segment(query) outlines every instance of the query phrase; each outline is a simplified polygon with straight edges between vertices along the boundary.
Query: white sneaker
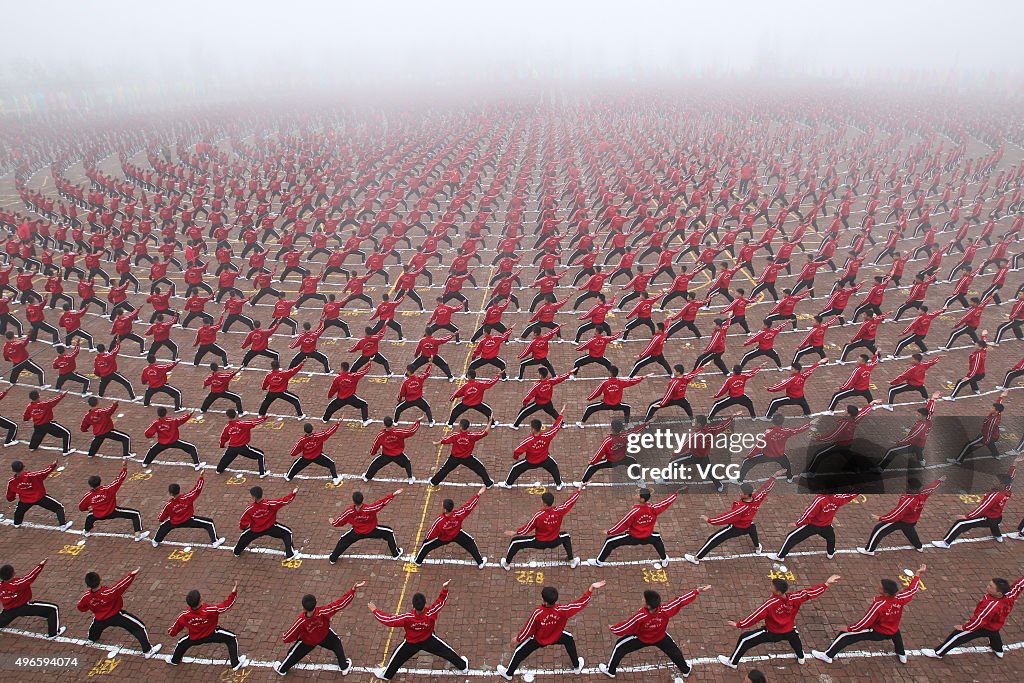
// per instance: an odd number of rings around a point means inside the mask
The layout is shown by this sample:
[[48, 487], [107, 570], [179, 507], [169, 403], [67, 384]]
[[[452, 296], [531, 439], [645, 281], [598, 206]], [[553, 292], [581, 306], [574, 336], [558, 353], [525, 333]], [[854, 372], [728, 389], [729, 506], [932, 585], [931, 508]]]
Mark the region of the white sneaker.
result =
[[51, 636], [46, 636], [50, 639], [53, 639], [58, 637], [62, 635], [66, 630], [66, 626], [60, 626], [57, 631], [55, 635]]
[[513, 677], [507, 673], [507, 668], [501, 665], [496, 665], [496, 670], [497, 674], [506, 680], [510, 681], [513, 680]]
[[815, 658], [829, 664], [833, 663], [833, 659], [824, 652], [817, 650], [812, 650], [811, 654]]
[[797, 659], [797, 663], [802, 665], [806, 663], [806, 656], [804, 657], [798, 657]]
[[151, 545], [155, 548], [159, 547], [159, 543], [154, 539], [151, 539]]
[[377, 679], [382, 680], [389, 680], [384, 676], [385, 668], [375, 668], [370, 671]]
[[939, 548], [948, 549], [950, 546], [949, 542], [942, 540], [932, 542], [932, 546]]
[[688, 562], [695, 565], [699, 565], [700, 561], [697, 557], [691, 554], [684, 554], [684, 559]]
[[334, 486], [338, 486], [342, 481], [342, 477], [340, 476], [341, 475], [337, 476], [332, 479], [332, 483]]
[[826, 557], [828, 560], [832, 560], [834, 557], [835, 553], [826, 553]]
[[505, 482], [499, 482], [494, 485], [498, 487], [498, 488], [507, 489], [511, 489], [511, 485]]
[[61, 531], [66, 531], [73, 525], [73, 521], [68, 521], [61, 525], [57, 528]]
[[342, 668], [340, 670], [341, 675], [344, 676], [348, 675], [352, 671], [353, 663], [350, 658], [346, 660], [346, 665]]
[[717, 658], [720, 663], [734, 670], [738, 668], [738, 665], [732, 663], [728, 656], [720, 655]]
[[994, 651], [993, 653], [997, 658], [1002, 659], [1004, 656], [1004, 652], [998, 652]]
[[894, 407], [890, 404], [883, 404], [881, 407], [886, 410], [890, 412], [894, 412]]
[[469, 668], [469, 661], [467, 657], [463, 656], [461, 658], [463, 662], [463, 666], [462, 668], [457, 670], [457, 671], [464, 672], [468, 672]]
[[898, 659], [901, 664], [906, 664], [908, 660], [906, 655], [898, 655]]
[[579, 557], [575, 557], [569, 562], [569, 566], [572, 570], [573, 569], [577, 568], [580, 564], [581, 561]]
[[763, 552], [763, 547], [761, 543], [758, 543], [756, 546], [754, 551], [756, 555], [761, 555]]
[[211, 547], [216, 548], [220, 547], [225, 541], [225, 537], [219, 537], [215, 542], [211, 544]]
[[598, 669], [601, 673], [610, 678], [614, 678], [615, 674], [610, 672], [606, 664], [602, 662], [598, 664]]
[[400, 547], [399, 546], [397, 554], [392, 557], [392, 559], [397, 560], [401, 559], [404, 551], [404, 549]]
[[874, 551], [870, 551], [863, 547], [857, 547], [856, 552], [863, 555], [869, 556], [873, 556], [875, 555]]
[[148, 537], [151, 533], [148, 531], [144, 531], [139, 533], [134, 539], [136, 542], [141, 541]]
[[151, 658], [162, 648], [162, 644], [157, 644], [153, 645], [151, 649], [143, 655], [147, 659]]
[[564, 482], [559, 482], [561, 483], [556, 484], [556, 489], [557, 491], [561, 491], [562, 490], [564, 486]]
[[932, 658], [942, 658], [934, 649], [926, 648], [922, 648], [921, 653], [927, 657]]
[[479, 570], [483, 570], [486, 566], [487, 560], [487, 556], [483, 556], [481, 562], [477, 565]]
[[[507, 571], [508, 571], [512, 568], [508, 562], [504, 557], [500, 561], [500, 566]], [[508, 679], [511, 680], [511, 678]]]
[[194, 465], [195, 472], [196, 471], [200, 471], [205, 467], [207, 463], [204, 461], [202, 461]]
[[231, 668], [236, 671], [245, 667], [248, 663], [248, 657], [244, 655], [239, 656], [239, 660], [238, 664]]
[[766, 556], [770, 559], [777, 562], [781, 562], [782, 558], [777, 555], [779, 554], [775, 553], [770, 553]]
[[579, 657], [577, 667], [573, 670], [576, 675], [580, 675], [584, 667], [584, 659], [581, 657]]
[[270, 474], [269, 470], [261, 474], [259, 474], [259, 478], [262, 479], [266, 478]]
[[589, 566], [599, 567], [604, 566], [604, 562], [601, 561], [595, 558], [589, 559], [585, 563]]

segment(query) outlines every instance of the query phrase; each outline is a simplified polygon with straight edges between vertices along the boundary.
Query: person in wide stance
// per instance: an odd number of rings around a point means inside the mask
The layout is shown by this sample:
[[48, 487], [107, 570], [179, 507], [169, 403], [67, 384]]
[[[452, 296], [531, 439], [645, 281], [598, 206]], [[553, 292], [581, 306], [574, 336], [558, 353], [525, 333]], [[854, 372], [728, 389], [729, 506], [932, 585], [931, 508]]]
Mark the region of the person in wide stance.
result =
[[899, 625], [905, 608], [917, 593], [920, 587], [920, 575], [926, 571], [927, 566], [922, 564], [905, 590], [900, 591], [897, 582], [890, 579], [881, 579], [881, 594], [876, 596], [866, 615], [853, 625], [843, 628], [826, 651], [812, 650], [812, 656], [827, 663], [832, 663], [834, 657], [843, 650], [859, 642], [890, 640], [901, 663], [906, 665], [907, 657]]
[[1004, 656], [1003, 644], [1000, 632], [1013, 609], [1016, 600], [1024, 588], [1024, 576], [1011, 586], [1007, 580], [1002, 578], [993, 578], [987, 585], [987, 592], [978, 603], [971, 618], [955, 629], [939, 647], [933, 650], [926, 648], [921, 650], [924, 655], [934, 658], [941, 658], [951, 650], [979, 638], [987, 638], [994, 654], [999, 658]]
[[427, 532], [426, 540], [420, 548], [415, 557], [414, 561], [416, 565], [421, 565], [429, 553], [443, 546], [454, 542], [469, 553], [480, 569], [484, 568], [487, 559], [481, 555], [475, 540], [471, 535], [464, 531], [462, 527], [465, 520], [475, 508], [480, 498], [486, 491], [486, 486], [482, 486], [467, 502], [458, 508], [455, 508], [454, 501], [448, 498], [443, 501], [443, 512], [435, 520]]
[[44, 559], [25, 575], [17, 578], [13, 566], [8, 564], [0, 567], [0, 628], [6, 628], [16, 619], [23, 617], [41, 617], [47, 619], [47, 637], [53, 638], [64, 633], [66, 627], [60, 625], [59, 609], [56, 604], [37, 601], [33, 600], [31, 585], [43, 570], [47, 560]]
[[500, 665], [496, 666], [498, 674], [507, 680], [512, 680], [515, 671], [529, 655], [539, 649], [558, 644], [565, 648], [576, 676], [582, 672], [584, 660], [578, 656], [575, 639], [572, 634], [564, 629], [568, 620], [587, 606], [594, 592], [605, 585], [606, 581], [599, 581], [591, 584], [588, 590], [576, 601], [565, 604], [558, 604], [559, 593], [556, 588], [549, 586], [544, 587], [541, 592], [542, 604], [535, 609], [530, 618], [511, 643], [517, 646], [507, 667]]
[[139, 619], [123, 609], [123, 594], [133, 582], [140, 570], [136, 568], [111, 587], [101, 586], [101, 576], [95, 572], [90, 572], [85, 575], [85, 582], [88, 589], [82, 596], [77, 604], [78, 612], [92, 612], [93, 620], [89, 628], [88, 637], [91, 642], [98, 642], [106, 628], [116, 627], [127, 631], [138, 640], [145, 658], [149, 659], [161, 649], [161, 644], [151, 644], [145, 624]]
[[659, 556], [658, 569], [669, 562], [662, 536], [654, 530], [657, 518], [675, 502], [678, 494], [674, 493], [655, 503], [650, 502], [651, 490], [643, 488], [636, 493], [636, 502], [623, 518], [606, 532], [606, 539], [597, 558], [587, 561], [592, 566], [602, 566], [614, 550], [623, 546], [652, 545]]
[[373, 670], [374, 675], [381, 680], [391, 680], [405, 662], [418, 653], [424, 651], [448, 661], [460, 672], [468, 672], [469, 668], [468, 658], [460, 655], [449, 645], [435, 634], [436, 621], [448, 598], [449, 581], [442, 583], [442, 589], [438, 597], [429, 607], [426, 603], [426, 597], [421, 593], [416, 593], [412, 599], [413, 611], [395, 615], [388, 614], [378, 609], [373, 602], [367, 604], [376, 621], [391, 628], [403, 628], [405, 632], [405, 640], [395, 651], [386, 668]]
[[840, 575], [832, 575], [825, 582], [800, 591], [789, 592], [789, 583], [783, 579], [772, 579], [771, 596], [760, 607], [747, 617], [740, 621], [730, 621], [729, 624], [737, 628], [747, 628], [764, 619], [765, 626], [759, 629], [742, 633], [731, 656], [718, 655], [719, 662], [732, 669], [736, 669], [744, 654], [753, 647], [765, 643], [773, 643], [785, 640], [790, 644], [800, 663], [804, 663], [805, 657], [799, 632], [794, 625], [800, 608], [804, 603], [821, 595], [832, 585], [840, 580]]
[[619, 636], [612, 650], [608, 664], [600, 663], [597, 668], [608, 677], [615, 677], [618, 666], [626, 655], [652, 646], [662, 651], [677, 667], [684, 677], [688, 676], [693, 668], [685, 659], [679, 647], [667, 632], [668, 622], [685, 606], [693, 602], [700, 593], [711, 589], [711, 585], [703, 585], [666, 603], [662, 603], [661, 595], [652, 589], [643, 592], [644, 606], [628, 619], [610, 626], [613, 633]]
[[316, 597], [310, 594], [304, 595], [301, 601], [303, 610], [292, 626], [283, 635], [282, 640], [286, 643], [293, 643], [283, 661], [274, 663], [274, 670], [281, 675], [286, 675], [289, 670], [317, 647], [329, 650], [335, 654], [339, 671], [343, 676], [351, 670], [352, 664], [351, 659], [346, 658], [341, 640], [330, 625], [330, 617], [346, 608], [353, 600], [358, 589], [365, 585], [365, 580], [357, 583], [337, 601], [318, 607]]
[[233, 669], [238, 671], [248, 663], [248, 657], [238, 655], [238, 642], [235, 634], [219, 626], [219, 615], [229, 609], [237, 598], [238, 588], [236, 583], [226, 599], [221, 604], [211, 604], [203, 603], [201, 593], [197, 590], [191, 590], [186, 596], [187, 609], [181, 612], [167, 632], [173, 637], [185, 629], [187, 635], [179, 639], [169, 661], [170, 665], [179, 665], [188, 650], [196, 646], [215, 643], [224, 644], [227, 648], [230, 662]]

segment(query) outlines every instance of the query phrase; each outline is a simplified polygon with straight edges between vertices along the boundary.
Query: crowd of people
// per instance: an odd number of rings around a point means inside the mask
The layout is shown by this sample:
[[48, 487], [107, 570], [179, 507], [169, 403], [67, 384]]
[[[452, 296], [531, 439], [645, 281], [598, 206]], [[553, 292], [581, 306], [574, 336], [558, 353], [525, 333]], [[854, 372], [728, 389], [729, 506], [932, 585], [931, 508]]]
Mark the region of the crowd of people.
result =
[[[399, 119], [371, 111], [323, 118], [201, 119], [81, 132], [81, 138], [29, 139], [13, 166], [20, 205], [0, 209], [4, 266], [0, 270], [0, 331], [10, 387], [28, 395], [21, 416], [0, 416], [7, 448], [28, 444], [8, 484], [14, 527], [43, 507], [65, 532], [74, 524], [44, 484], [59, 462], [37, 469], [24, 463], [38, 449], [126, 459], [117, 478], [89, 477], [80, 506], [85, 534], [127, 519], [135, 539], [158, 546], [177, 529], [201, 529], [216, 549], [225, 543], [213, 518], [194, 513], [208, 469], [222, 475], [251, 460], [259, 476], [294, 480], [314, 464], [337, 486], [347, 475], [327, 453], [340, 426], [379, 424], [361, 479], [402, 470], [406, 482], [440, 486], [462, 466], [481, 483], [480, 491], [461, 503], [447, 497], [420, 545], [407, 556], [394, 529], [377, 518], [401, 489], [371, 503], [360, 490], [330, 525], [345, 530], [326, 559], [334, 565], [356, 541], [385, 541], [389, 556], [423, 564], [436, 549], [454, 542], [477, 566], [510, 569], [519, 552], [559, 549], [572, 569], [582, 564], [562, 523], [598, 474], [637, 463], [625, 445], [659, 416], [685, 414], [693, 432], [717, 435], [748, 419], [766, 423], [765, 443], [744, 454], [737, 479], [706, 478], [719, 494], [736, 485], [740, 494], [727, 511], [702, 520], [718, 530], [682, 559], [696, 566], [725, 541], [744, 536], [762, 553], [754, 516], [779, 479], [819, 478], [870, 413], [898, 410], [908, 429], [875, 465], [881, 473], [906, 457], [907, 489], [856, 551], [868, 557], [895, 531], [923, 551], [916, 524], [944, 477], [924, 485], [925, 470], [1003, 456], [1001, 422], [1024, 364], [1024, 279], [1020, 279], [1024, 165], [1006, 160], [1006, 143], [989, 120], [922, 116], [904, 133], [864, 109], [820, 106], [804, 117], [778, 107], [759, 112], [713, 109], [672, 122], [654, 106], [633, 109], [629, 125], [611, 108], [592, 103], [511, 114], [499, 108], [443, 111]], [[510, 488], [532, 470], [544, 470], [564, 499], [545, 491], [541, 509], [513, 531], [504, 557], [490, 565], [465, 525], [489, 488]], [[656, 646], [686, 677], [691, 667], [666, 629], [670, 619], [711, 585], [669, 599], [647, 590], [636, 614], [610, 627], [618, 640], [601, 672], [613, 677], [626, 654]], [[732, 625], [744, 631], [723, 665], [736, 668], [751, 647], [786, 640], [802, 663], [806, 655], [795, 622], [799, 608], [840, 579], [797, 590], [777, 578], [764, 605]], [[388, 614], [369, 604], [376, 621], [406, 633], [379, 677], [389, 679], [421, 650], [468, 671], [469, 661], [433, 632], [449, 596], [447, 582], [434, 602], [417, 593], [407, 614]], [[584, 668], [566, 624], [605, 583], [598, 580], [577, 601], [562, 603], [551, 585], [516, 639], [511, 660], [495, 672], [510, 680], [532, 651], [558, 644], [578, 674]], [[812, 656], [827, 663], [856, 642], [886, 639], [905, 663], [900, 617], [918, 589], [923, 564], [906, 587], [886, 578], [866, 615]], [[343, 674], [353, 666], [329, 620], [353, 601], [362, 583], [331, 603], [306, 594], [276, 671], [284, 674], [318, 646], [332, 651]], [[651, 546], [661, 567], [673, 559], [655, 523], [677, 500], [644, 487], [586, 565], [599, 568], [624, 546]], [[246, 666], [236, 636], [218, 622], [239, 596], [208, 604], [195, 589], [168, 633], [186, 632], [168, 661], [177, 665], [193, 645], [224, 643], [232, 667]], [[161, 647], [121, 602], [137, 572], [108, 587], [90, 571], [78, 609], [95, 615], [88, 639], [98, 642], [108, 625], [129, 630], [148, 658]], [[176, 482], [159, 513], [119, 505], [129, 466], [164, 467], [179, 451], [202, 473], [187, 492]], [[985, 636], [1001, 657], [1000, 631], [1024, 582], [994, 578], [972, 617], [926, 656], [938, 656]], [[298, 557], [291, 529], [277, 519], [300, 490], [272, 499], [255, 485], [241, 510], [235, 556], [263, 537], [280, 540], [286, 560]], [[771, 558], [782, 562], [798, 544], [820, 536], [830, 559], [838, 550], [833, 519], [858, 491], [816, 494]], [[999, 542], [1016, 466], [996, 475], [980, 503], [929, 546], [946, 549], [965, 532], [984, 528]], [[0, 568], [1, 625], [22, 617], [46, 617], [50, 637], [62, 633], [56, 604], [33, 601], [30, 586], [43, 565], [17, 577], [11, 564]], [[937, 414], [979, 414], [978, 434], [947, 454], [928, 441]], [[267, 420], [295, 415], [304, 430], [287, 455], [254, 445], [252, 432]], [[518, 430], [528, 428], [503, 479], [480, 449], [494, 429]], [[219, 457], [189, 440], [190, 420], [205, 414], [222, 426]], [[78, 430], [92, 438], [85, 449], [54, 411], [71, 393], [87, 398]], [[572, 426], [608, 434], [588, 459], [559, 434]], [[401, 379], [392, 405], [359, 395], [366, 377]], [[808, 465], [795, 472], [786, 444], [819, 424]], [[429, 442], [447, 454], [428, 478], [410, 454]], [[722, 459], [712, 448], [695, 445], [672, 462], [698, 466]], [[115, 421], [127, 402], [155, 411], [148, 427]], [[711, 405], [695, 409], [687, 390], [722, 376]], [[452, 383], [447, 416], [428, 398], [443, 381]], [[627, 398], [643, 390], [658, 397], [636, 412]], [[583, 470], [564, 482], [559, 452]], [[927, 374], [937, 368], [953, 376], [945, 392]], [[325, 403], [320, 430], [308, 419], [309, 405]], [[234, 390], [232, 384], [259, 376], [260, 392]], [[773, 475], [754, 483], [747, 476], [758, 465], [768, 465]], [[578, 355], [570, 368], [556, 356], [564, 343]], [[330, 379], [298, 391], [295, 379]], [[844, 380], [815, 382], [823, 372], [841, 372]], [[416, 342], [410, 358], [400, 345], [409, 333]], [[1007, 536], [1024, 541], [1024, 520]], [[344, 353], [324, 345], [351, 338]], [[354, 309], [367, 324], [351, 330]], [[200, 384], [202, 404], [187, 405]]]

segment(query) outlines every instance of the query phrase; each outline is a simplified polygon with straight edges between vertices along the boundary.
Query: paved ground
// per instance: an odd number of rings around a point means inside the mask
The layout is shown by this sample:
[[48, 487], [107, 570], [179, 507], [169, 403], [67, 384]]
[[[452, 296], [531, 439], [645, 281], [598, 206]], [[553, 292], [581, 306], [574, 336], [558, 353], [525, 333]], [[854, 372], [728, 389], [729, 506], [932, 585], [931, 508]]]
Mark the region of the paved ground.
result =
[[[80, 668], [57, 676], [64, 681], [101, 675], [121, 680], [155, 674], [175, 680], [269, 680], [276, 676], [268, 666], [287, 650], [279, 638], [298, 613], [300, 595], [311, 591], [325, 601], [339, 596], [356, 581], [368, 581], [355, 603], [333, 620], [362, 681], [392, 653], [401, 639], [375, 622], [364, 605], [370, 599], [386, 610], [406, 610], [415, 591], [433, 598], [443, 581], [452, 580], [452, 596], [439, 622], [439, 633], [470, 659], [473, 677], [493, 673], [494, 665], [509, 660], [512, 638], [537, 603], [542, 585], [557, 585], [564, 598], [576, 598], [592, 580], [608, 580], [608, 586], [570, 626], [587, 662], [586, 680], [599, 678], [595, 665], [606, 658], [615, 639], [606, 626], [633, 613], [647, 587], [673, 596], [705, 583], [714, 587], [672, 621], [671, 631], [688, 657], [697, 662], [691, 680], [725, 681], [742, 679], [713, 660], [732, 649], [738, 631], [727, 624], [759, 606], [777, 569], [742, 541], [731, 543], [697, 568], [678, 559], [699, 547], [712, 529], [698, 518], [724, 511], [739, 493], [735, 485], [719, 496], [706, 486], [693, 486], [657, 524], [675, 561], [659, 571], [649, 550], [620, 550], [609, 567], [568, 569], [553, 552], [524, 553], [511, 573], [496, 566], [508, 543], [501, 532], [527, 520], [550, 482], [488, 492], [467, 525], [490, 562], [481, 572], [459, 552], [442, 549], [418, 570], [409, 563], [383, 560], [384, 544], [362, 543], [333, 567], [325, 559], [338, 534], [326, 521], [348, 505], [352, 491], [362, 490], [370, 501], [401, 486], [406, 490], [380, 516], [395, 529], [409, 561], [446, 496], [462, 502], [479, 484], [460, 472], [436, 490], [424, 482], [444, 456], [430, 441], [440, 439], [444, 426], [425, 427], [410, 443], [416, 483], [399, 482], [397, 469], [383, 472], [391, 481], [360, 482], [379, 423], [363, 427], [348, 412], [342, 429], [327, 446], [346, 478], [337, 488], [312, 467], [299, 482], [299, 496], [280, 518], [294, 530], [302, 561], [283, 562], [278, 545], [258, 543], [266, 551], [233, 558], [229, 553], [255, 472], [216, 475], [211, 469], [197, 512], [214, 517], [228, 547], [205, 547], [202, 536], [177, 531], [161, 549], [130, 541], [127, 523], [110, 523], [82, 543], [80, 513], [68, 533], [26, 524], [22, 530], [0, 525], [0, 556], [23, 570], [45, 556], [50, 562], [33, 589], [38, 598], [59, 602], [68, 631], [58, 644], [11, 632], [0, 636], [0, 655], [77, 655]], [[798, 623], [807, 648], [824, 648], [839, 627], [855, 622], [869, 605], [879, 580], [927, 562], [926, 588], [908, 609], [903, 630], [912, 658], [902, 667], [882, 647], [866, 646], [828, 667], [811, 659], [802, 669], [782, 647], [759, 648], [754, 661], [774, 680], [989, 680], [1008, 680], [1024, 669], [1019, 662], [1024, 641], [1018, 614], [1010, 618], [1003, 635], [1011, 650], [1001, 662], [987, 652], [963, 652], [938, 663], [919, 656], [918, 648], [935, 646], [969, 615], [992, 575], [1017, 580], [1024, 557], [1024, 543], [972, 537], [948, 550], [891, 548], [871, 559], [854, 553], [874, 525], [870, 515], [887, 512], [897, 496], [868, 494], [838, 513], [839, 554], [828, 561], [820, 544], [811, 540], [787, 561], [785, 574], [798, 588], [818, 583], [834, 572], [844, 579], [802, 612]], [[227, 671], [221, 650], [194, 651], [217, 660], [197, 660], [170, 671], [165, 661], [146, 661], [128, 647], [108, 661], [105, 650], [84, 642], [89, 619], [73, 610], [84, 572], [97, 568], [110, 583], [137, 566], [143, 570], [126, 597], [126, 608], [141, 617], [167, 653], [174, 640], [165, 634], [192, 586], [219, 600], [237, 580], [241, 597], [221, 623], [235, 632], [254, 663], [239, 673]], [[630, 506], [632, 489], [600, 475], [565, 522], [579, 557], [595, 557], [608, 527]], [[1017, 341], [1009, 341], [990, 353], [985, 395], [940, 405], [940, 415], [965, 419], [929, 448], [930, 471], [943, 474], [942, 458], [975, 432], [994, 395], [994, 385], [1022, 354]], [[149, 473], [134, 462], [118, 500], [141, 511], [151, 529], [171, 481], [190, 486], [196, 475], [179, 455], [166, 454]], [[280, 475], [290, 463], [287, 453], [301, 432], [301, 423], [279, 404], [284, 417], [267, 422], [257, 433], [273, 474], [260, 483], [273, 498], [290, 490]], [[808, 501], [795, 486], [782, 483], [763, 508], [757, 521], [766, 549], [776, 549]], [[72, 510], [90, 473], [113, 479], [120, 462], [107, 454], [90, 462], [77, 452], [48, 483], [48, 490]], [[570, 424], [556, 440], [554, 451], [567, 481], [576, 480], [607, 430], [601, 416], [581, 431]], [[948, 489], [932, 498], [919, 527], [925, 541], [940, 538], [955, 516], [971, 509], [988, 480], [981, 476], [973, 488]], [[493, 477], [503, 476], [511, 464], [511, 451], [526, 432], [497, 428], [480, 451]], [[214, 464], [223, 416], [212, 413], [189, 422], [183, 433]], [[392, 410], [400, 380], [371, 376], [359, 390], [378, 419]], [[399, 316], [409, 341], [383, 345], [394, 369], [408, 362], [427, 318], [410, 310]], [[295, 382], [307, 415], [320, 417], [331, 377], [305, 372]], [[598, 373], [588, 368], [585, 381], [562, 384], [556, 391], [556, 406], [565, 400], [569, 424], [579, 418]], [[817, 412], [853, 368], [849, 365], [820, 368], [811, 384], [811, 405]], [[487, 396], [500, 422], [510, 422], [529, 384], [507, 381]], [[630, 658], [620, 680], [666, 680], [672, 675], [662, 659], [646, 653]], [[965, 370], [969, 348], [955, 348], [929, 376], [929, 388], [944, 391]], [[134, 450], [148, 448], [141, 435], [154, 410], [122, 400], [116, 423], [138, 437]], [[170, 378], [193, 408], [201, 404], [203, 370], [184, 363]], [[890, 444], [913, 420], [914, 405], [906, 405], [875, 423], [877, 441]], [[85, 450], [88, 437], [77, 432], [85, 400], [72, 395], [57, 409], [57, 419], [75, 432], [75, 448]], [[695, 410], [708, 410], [721, 379], [711, 368], [690, 389]], [[665, 379], [651, 377], [626, 394], [638, 413], [663, 392]], [[1011, 394], [1002, 451], [1008, 451], [1024, 431], [1019, 394]], [[452, 385], [440, 379], [428, 382], [427, 395], [439, 421], [447, 416]], [[568, 666], [563, 654], [552, 650], [535, 654], [526, 667], [547, 675]], [[258, 404], [263, 371], [245, 371], [236, 385], [251, 410]], [[770, 400], [764, 388], [782, 377], [770, 368], [747, 385], [760, 412]], [[475, 329], [487, 290], [471, 290], [471, 314], [459, 319], [465, 338]], [[23, 409], [30, 387], [17, 385], [0, 406], [0, 413], [14, 417]], [[325, 654], [315, 653], [289, 676], [302, 680], [324, 675]], [[686, 339], [670, 345], [669, 360], [690, 363], [704, 344]], [[873, 375], [879, 397], [907, 360], [885, 361]], [[437, 661], [423, 657], [410, 662], [421, 677], [452, 679]], [[468, 365], [469, 344], [449, 345], [444, 354], [457, 375]], [[608, 354], [625, 370], [645, 342], [630, 340]], [[5, 463], [17, 457], [35, 466], [57, 452], [29, 454], [24, 444], [2, 452]], [[553, 345], [552, 362], [561, 371], [579, 354], [568, 343]], [[954, 311], [937, 321], [929, 346], [939, 347], [958, 315]], [[122, 371], [136, 382], [144, 363], [128, 343]], [[903, 324], [885, 324], [878, 338], [883, 353], [892, 350]], [[348, 340], [327, 339], [324, 346], [334, 364], [347, 357]], [[776, 347], [788, 361], [804, 332], [786, 332]], [[109, 321], [89, 316], [86, 328], [105, 342]], [[987, 310], [986, 325], [994, 328], [1010, 309], [1007, 303]], [[174, 330], [185, 359], [190, 362], [192, 331]], [[1019, 501], [1007, 507], [1007, 532], [1024, 514]], [[841, 346], [854, 332], [850, 326], [830, 332], [829, 339]], [[36, 361], [48, 369], [54, 351], [38, 343]], [[345, 318], [355, 331], [362, 328], [369, 316], [361, 310]], [[727, 359], [739, 358], [742, 335], [730, 336]], [[42, 680], [53, 673], [17, 670], [16, 680]], [[0, 187], [7, 206], [16, 206], [9, 176]], [[935, 285], [928, 300], [943, 301], [950, 285]], [[510, 313], [506, 318], [521, 331], [529, 313]], [[229, 352], [235, 359], [242, 335], [227, 335]], [[39, 173], [31, 184], [52, 191], [53, 181]], [[762, 302], [747, 311], [753, 322], [770, 307]], [[130, 644], [121, 633], [109, 633], [104, 644]], [[1006, 289], [1014, 292], [1022, 277], [1013, 273]], [[297, 316], [300, 322], [318, 316], [312, 308]], [[700, 315], [705, 330], [715, 312]], [[127, 398], [115, 387], [107, 398]], [[976, 141], [969, 153], [980, 154], [984, 147]], [[104, 166], [117, 173], [116, 157]], [[533, 294], [519, 294], [525, 306]], [[68, 176], [82, 178], [78, 166]]]

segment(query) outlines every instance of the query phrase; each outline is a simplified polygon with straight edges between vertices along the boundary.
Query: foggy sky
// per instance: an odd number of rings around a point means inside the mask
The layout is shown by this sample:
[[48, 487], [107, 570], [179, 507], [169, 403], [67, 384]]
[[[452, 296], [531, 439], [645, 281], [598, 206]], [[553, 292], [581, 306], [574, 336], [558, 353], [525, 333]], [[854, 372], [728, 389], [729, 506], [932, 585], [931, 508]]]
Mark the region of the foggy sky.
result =
[[1024, 4], [1016, 1], [963, 3], [944, 0], [871, 2], [754, 1], [693, 3], [662, 0], [517, 1], [323, 2], [257, 0], [148, 2], [138, 0], [92, 1], [17, 0], [3, 5], [5, 31], [0, 42], [0, 87], [111, 83], [211, 83], [215, 86], [355, 83], [385, 88], [414, 82], [448, 87], [506, 80], [544, 80], [577, 81], [725, 75], [811, 77], [842, 81], [894, 78], [925, 72], [938, 80], [1018, 77], [1023, 63], [1017, 48]]

